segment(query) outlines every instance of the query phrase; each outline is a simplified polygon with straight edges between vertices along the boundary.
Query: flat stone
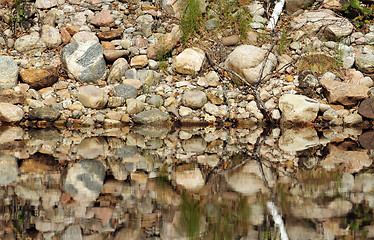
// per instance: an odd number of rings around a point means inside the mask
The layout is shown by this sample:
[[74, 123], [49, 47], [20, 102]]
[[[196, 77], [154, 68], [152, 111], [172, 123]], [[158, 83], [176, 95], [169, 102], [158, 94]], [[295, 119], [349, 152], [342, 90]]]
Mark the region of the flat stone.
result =
[[370, 90], [367, 86], [352, 84], [341, 82], [336, 81], [328, 78], [323, 78], [319, 81], [325, 91], [325, 95], [329, 103], [340, 103], [346, 106], [352, 106], [357, 104], [361, 100], [365, 99], [369, 97]]
[[58, 5], [58, 0], [36, 0], [35, 3], [35, 7], [41, 9], [48, 9]]
[[52, 85], [58, 81], [58, 70], [55, 66], [50, 68], [40, 69], [29, 69], [21, 71], [20, 74], [22, 81], [26, 83], [32, 88], [36, 89], [37, 90], [43, 88], [52, 86]]
[[169, 115], [166, 113], [159, 110], [154, 109], [154, 110], [145, 111], [137, 114], [133, 117], [133, 121], [137, 123], [155, 125], [160, 125], [165, 123], [169, 121]]
[[5, 56], [1, 55], [0, 58], [0, 90], [8, 89], [12, 88], [17, 85], [18, 79], [18, 75], [19, 71], [17, 63], [13, 60], [13, 58], [9, 56]]
[[24, 116], [24, 111], [19, 107], [10, 103], [0, 102], [0, 121], [3, 122], [17, 122], [21, 120]]
[[60, 116], [61, 115], [60, 111], [54, 108], [47, 106], [43, 106], [45, 107], [39, 107], [34, 109], [29, 112], [29, 115], [30, 119], [36, 119], [49, 121], [51, 122], [57, 120]]
[[120, 84], [114, 87], [114, 95], [118, 97], [120, 97], [124, 99], [136, 98], [138, 94], [138, 92], [136, 88], [130, 85], [124, 84]]
[[282, 135], [279, 140], [278, 145], [280, 149], [286, 152], [295, 152], [304, 150], [313, 147], [318, 146], [320, 142], [319, 143], [319, 138], [317, 132], [314, 128], [298, 128], [290, 129], [287, 128], [283, 129]]
[[173, 64], [173, 69], [177, 72], [181, 74], [188, 74], [193, 75], [197, 74], [200, 70], [205, 59], [205, 55], [204, 51], [198, 48], [187, 48], [181, 53], [177, 56], [175, 58]]
[[126, 100], [127, 112], [129, 114], [137, 114], [143, 111], [144, 107], [144, 103], [141, 101], [137, 99], [128, 99]]
[[79, 225], [71, 225], [66, 229], [62, 235], [61, 240], [83, 240], [82, 231]]
[[205, 180], [203, 177], [200, 169], [196, 167], [192, 170], [188, 170], [178, 171], [175, 172], [175, 180], [177, 184], [183, 186], [185, 189], [190, 190], [197, 190], [201, 188], [205, 185]]
[[106, 64], [103, 55], [103, 47], [99, 43], [91, 41], [86, 42], [74, 42], [67, 45], [61, 50], [61, 60], [64, 66], [67, 70], [69, 76], [78, 80], [82, 82], [96, 82], [104, 78], [106, 71]]
[[78, 88], [78, 100], [86, 107], [97, 109], [101, 109], [104, 108], [108, 100], [108, 95], [104, 90], [92, 85], [86, 85], [88, 86], [83, 86]]
[[17, 92], [12, 89], [8, 89], [0, 93], [0, 102], [4, 102], [14, 104], [25, 104], [27, 95], [26, 94], [25, 92]]
[[92, 41], [99, 42], [99, 40], [95, 33], [86, 31], [81, 31], [83, 32], [79, 32], [73, 35], [70, 40], [71, 43], [76, 42], [83, 42]]
[[318, 101], [309, 98], [301, 95], [284, 94], [279, 100], [279, 108], [282, 112], [282, 120], [286, 122], [301, 123], [305, 123], [312, 122], [316, 119], [319, 109], [319, 105]]
[[360, 103], [358, 110], [358, 113], [365, 117], [370, 119], [374, 119], [374, 100], [372, 98], [368, 98], [364, 100]]
[[129, 55], [129, 51], [125, 50], [104, 50], [103, 54], [104, 54], [106, 60], [112, 62], [113, 62], [118, 59], [124, 56], [128, 56]]
[[233, 36], [223, 37], [221, 40], [222, 44], [227, 46], [231, 46], [236, 45], [240, 42], [240, 36], [238, 35], [231, 35]]
[[123, 34], [123, 30], [121, 29], [115, 29], [113, 30], [102, 32], [97, 33], [98, 38], [102, 41], [110, 41], [119, 38], [121, 38], [122, 34]]
[[158, 42], [154, 45], [151, 46], [147, 48], [147, 57], [150, 59], [158, 60], [162, 58], [168, 53], [174, 49], [174, 48], [178, 43], [181, 39], [181, 35], [178, 28], [174, 30], [170, 33], [167, 33], [158, 38]]

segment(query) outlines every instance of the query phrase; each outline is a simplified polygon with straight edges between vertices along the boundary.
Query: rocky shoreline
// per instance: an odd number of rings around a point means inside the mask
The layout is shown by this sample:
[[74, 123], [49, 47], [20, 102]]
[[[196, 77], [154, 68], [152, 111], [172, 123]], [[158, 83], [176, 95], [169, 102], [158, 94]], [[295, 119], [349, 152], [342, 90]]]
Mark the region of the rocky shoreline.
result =
[[[25, 12], [23, 23], [32, 23], [26, 33], [15, 38], [17, 31], [2, 23], [0, 66], [0, 119], [1, 123], [18, 123], [25, 126], [71, 126], [120, 127], [128, 124], [165, 125], [175, 122], [179, 124], [221, 124], [227, 126], [234, 124], [251, 125], [266, 121], [254, 95], [245, 84], [223, 69], [237, 73], [248, 84], [255, 88], [274, 122], [293, 124], [317, 124], [339, 126], [358, 125], [368, 129], [374, 116], [371, 100], [374, 66], [374, 24], [365, 33], [356, 29], [348, 19], [336, 15], [326, 4], [321, 6], [316, 3], [308, 10], [294, 7], [294, 1], [287, 1], [286, 10], [290, 15], [283, 14], [279, 25], [284, 27], [284, 31], [272, 32], [263, 30], [267, 22], [264, 3], [244, 1], [230, 11], [234, 16], [240, 14], [243, 9], [251, 14], [250, 30], [240, 36], [228, 26], [220, 26], [219, 4], [201, 1], [200, 5], [205, 13], [206, 21], [200, 36], [194, 36], [187, 44], [182, 44], [182, 30], [179, 24], [179, 1], [76, 1], [52, 1], [38, 0], [34, 2], [22, 2]], [[5, 23], [14, 8], [9, 7], [1, 9], [0, 14]], [[208, 62], [207, 53], [215, 59], [218, 69]]]

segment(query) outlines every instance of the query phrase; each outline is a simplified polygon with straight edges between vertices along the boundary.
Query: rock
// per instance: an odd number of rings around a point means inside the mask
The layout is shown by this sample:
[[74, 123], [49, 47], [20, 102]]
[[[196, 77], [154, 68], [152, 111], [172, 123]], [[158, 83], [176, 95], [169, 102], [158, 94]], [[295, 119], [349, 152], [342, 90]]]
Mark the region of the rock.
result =
[[163, 105], [163, 100], [161, 96], [157, 95], [156, 95], [154, 96], [153, 96], [148, 99], [147, 98], [147, 103], [156, 107], [159, 107]]
[[44, 42], [47, 48], [57, 48], [62, 42], [61, 36], [58, 29], [48, 25], [43, 25], [42, 27], [41, 38]]
[[21, 120], [24, 116], [24, 111], [19, 107], [10, 103], [0, 102], [0, 121], [3, 122], [17, 122]]
[[142, 112], [144, 108], [144, 103], [141, 101], [137, 99], [127, 99], [126, 103], [127, 107], [127, 113], [130, 114], [136, 114]]
[[346, 106], [352, 106], [357, 104], [361, 100], [365, 99], [369, 97], [370, 89], [366, 86], [346, 83], [333, 80], [330, 78], [325, 78], [321, 77], [320, 83], [324, 89], [326, 97], [329, 103], [340, 103]]
[[359, 70], [365, 73], [373, 73], [374, 71], [374, 55], [370, 54], [359, 54], [361, 55], [356, 55], [355, 60], [356, 65], [358, 70]]
[[35, 89], [38, 90], [42, 88], [50, 87], [51, 86], [58, 81], [58, 70], [55, 66], [50, 68], [40, 69], [29, 69], [21, 71], [20, 74], [21, 80], [30, 86], [30, 87]]
[[114, 87], [114, 95], [118, 97], [121, 97], [125, 99], [136, 98], [138, 93], [136, 88], [130, 85], [124, 84], [120, 84]]
[[85, 202], [90, 201], [94, 201], [98, 197], [101, 192], [103, 188], [103, 183], [105, 176], [105, 168], [102, 163], [93, 159], [88, 160], [82, 160], [78, 162], [71, 165], [67, 170], [66, 176], [63, 180], [63, 189], [72, 196], [74, 200]]
[[100, 109], [104, 108], [108, 100], [108, 95], [104, 90], [92, 85], [87, 85], [78, 88], [78, 99], [84, 106], [89, 108]]
[[22, 140], [25, 134], [25, 133], [21, 127], [15, 126], [7, 125], [9, 126], [4, 126], [0, 127], [0, 144], [6, 144], [4, 143], [14, 142], [17, 140]]
[[49, 121], [53, 121], [57, 120], [60, 116], [61, 115], [60, 111], [54, 108], [47, 106], [43, 106], [45, 107], [38, 107], [30, 111], [29, 114], [30, 119], [36, 119]]
[[200, 70], [205, 59], [205, 55], [204, 51], [198, 48], [187, 48], [181, 53], [177, 56], [175, 58], [173, 64], [173, 69], [177, 72], [181, 74], [188, 74], [193, 75], [197, 74]]
[[358, 140], [361, 146], [366, 149], [374, 149], [374, 131], [369, 131], [365, 132], [359, 136]]
[[113, 64], [110, 69], [109, 75], [107, 81], [109, 83], [113, 83], [120, 82], [125, 74], [125, 73], [129, 68], [129, 66], [125, 58], [118, 58]]
[[61, 60], [64, 66], [67, 70], [69, 76], [78, 80], [79, 81], [87, 83], [88, 82], [96, 82], [101, 79], [105, 76], [106, 68], [106, 64], [103, 55], [103, 48], [100, 44], [96, 42], [89, 41], [87, 42], [77, 42], [71, 43], [65, 46], [61, 51]]
[[66, 229], [62, 235], [61, 240], [83, 240], [82, 231], [80, 227], [81, 226], [75, 225], [71, 225]]
[[206, 149], [207, 145], [207, 142], [201, 137], [196, 136], [191, 138], [190, 138], [182, 142], [182, 146], [185, 152], [199, 153], [203, 153]]
[[228, 109], [228, 107], [223, 105], [224, 106], [217, 106], [213, 104], [209, 103], [206, 103], [204, 106], [204, 110], [208, 113], [212, 115], [223, 119], [227, 118], [229, 114]]
[[152, 109], [154, 110], [145, 111], [137, 114], [133, 117], [133, 121], [137, 123], [152, 125], [161, 125], [169, 121], [169, 115], [166, 113], [156, 109]]
[[320, 142], [319, 143], [319, 138], [317, 134], [317, 131], [313, 128], [296, 128], [292, 129], [285, 128], [283, 131], [282, 135], [279, 140], [278, 145], [280, 149], [286, 152], [295, 152], [304, 150], [313, 147], [318, 146]]
[[210, 31], [218, 27], [220, 22], [219, 23], [219, 19], [215, 18], [207, 20], [205, 26], [206, 30]]
[[99, 42], [99, 40], [95, 33], [86, 31], [81, 31], [83, 32], [79, 32], [73, 35], [70, 40], [71, 43], [76, 42], [85, 42], [90, 41]]
[[142, 68], [146, 66], [147, 64], [148, 59], [146, 55], [137, 55], [139, 56], [135, 56], [131, 59], [130, 66], [133, 67], [138, 68]]
[[282, 120], [286, 122], [301, 123], [305, 123], [312, 122], [316, 119], [319, 109], [319, 104], [316, 100], [308, 98], [304, 96], [300, 95], [284, 94], [279, 100], [279, 108], [282, 112]]
[[[173, 16], [179, 19], [181, 16], [181, 10], [184, 3], [183, 0], [162, 0], [161, 2], [161, 6], [164, 11], [169, 15]], [[199, 4], [201, 13], [202, 12], [206, 12], [205, 11], [207, 5], [205, 1], [206, 0], [198, 0], [197, 3]]]
[[104, 54], [106, 60], [112, 62], [124, 56], [128, 56], [129, 55], [129, 51], [125, 50], [104, 50], [103, 54]]
[[116, 48], [115, 44], [111, 43], [113, 42], [102, 41], [101, 43], [103, 47], [104, 51], [107, 50], [115, 50], [115, 46]]
[[349, 115], [344, 117], [343, 122], [344, 120], [344, 124], [349, 125], [353, 125], [361, 123], [363, 121], [361, 116], [359, 114], [355, 113]]
[[68, 44], [71, 40], [72, 37], [71, 36], [67, 30], [65, 29], [67, 28], [63, 28], [60, 33], [61, 35], [61, 39], [64, 44]]
[[295, 12], [300, 9], [303, 8], [305, 9], [313, 4], [314, 0], [286, 0], [286, 11], [290, 13]]
[[372, 98], [370, 98], [363, 100], [360, 104], [358, 109], [358, 113], [367, 118], [374, 119], [374, 102]]
[[77, 155], [81, 156], [81, 158], [86, 159], [96, 159], [100, 157], [101, 156], [106, 156], [106, 155], [108, 151], [108, 145], [106, 141], [103, 137], [87, 137], [89, 138], [84, 138], [77, 146]]
[[197, 190], [201, 188], [205, 185], [205, 181], [203, 177], [200, 169], [196, 167], [192, 170], [186, 170], [178, 171], [178, 169], [175, 173], [175, 180], [177, 184], [183, 186], [185, 189], [190, 190]]
[[102, 41], [110, 41], [119, 38], [121, 38], [122, 34], [123, 34], [123, 30], [121, 29], [115, 29], [113, 30], [102, 32], [97, 33], [98, 38]]
[[351, 34], [353, 30], [353, 26], [348, 19], [340, 17], [336, 17], [333, 11], [326, 9], [314, 11], [307, 11], [293, 19], [290, 24], [291, 28], [299, 30], [303, 28], [307, 28], [309, 33], [313, 34], [314, 33], [318, 33], [321, 29], [326, 39], [339, 39], [343, 37], [347, 36]]
[[58, 5], [58, 0], [36, 0], [35, 3], [35, 7], [41, 9], [48, 9]]
[[105, 26], [109, 26], [113, 24], [114, 23], [114, 19], [113, 17], [107, 9], [103, 8], [100, 12], [95, 15], [90, 21], [91, 24], [101, 27]]
[[[229, 54], [225, 62], [225, 67], [235, 72], [241, 76], [246, 80], [251, 83], [257, 83], [259, 76], [267, 51], [258, 47], [250, 45], [241, 45], [236, 47], [234, 51]], [[275, 54], [270, 53], [268, 58], [263, 72], [263, 76], [268, 74], [276, 67], [277, 61]]]
[[11, 183], [17, 179], [18, 175], [18, 168], [17, 159], [13, 156], [6, 155], [2, 153], [0, 155], [0, 186], [5, 186]]
[[238, 35], [231, 35], [233, 36], [223, 37], [221, 40], [222, 44], [227, 46], [231, 46], [236, 45], [240, 42], [240, 36]]
[[345, 172], [353, 173], [358, 172], [365, 167], [372, 165], [372, 160], [369, 153], [369, 150], [359, 149], [355, 150], [343, 147], [337, 146], [330, 144], [328, 147], [329, 152], [323, 160], [321, 160], [320, 165], [326, 169], [331, 170], [329, 169], [343, 168]]
[[117, 231], [114, 237], [114, 240], [121, 240], [125, 239], [132, 240], [136, 240], [140, 239], [141, 234], [141, 230], [140, 228], [136, 229], [125, 227], [124, 227]]
[[304, 204], [300, 206], [292, 206], [290, 207], [292, 215], [297, 218], [308, 219], [317, 219], [320, 221], [327, 219], [341, 217], [347, 215], [351, 211], [353, 204], [346, 200], [338, 199], [338, 198], [333, 201], [329, 203], [326, 207], [317, 205], [316, 203], [312, 203]]
[[264, 184], [264, 181], [258, 176], [252, 173], [244, 172], [234, 172], [227, 176], [227, 182], [231, 189], [246, 196], [254, 195], [259, 192], [267, 192], [267, 190]]
[[198, 109], [203, 107], [207, 102], [207, 98], [204, 92], [198, 90], [195, 90], [184, 93], [184, 94], [182, 98], [182, 102], [184, 106], [194, 109]]
[[26, 35], [19, 38], [15, 41], [14, 47], [19, 53], [29, 55], [34, 55], [42, 52], [46, 49], [46, 45], [36, 32], [34, 32], [29, 35]]
[[0, 55], [0, 90], [8, 89], [12, 88], [17, 85], [18, 79], [18, 72], [19, 72], [17, 64], [13, 59], [12, 57]]

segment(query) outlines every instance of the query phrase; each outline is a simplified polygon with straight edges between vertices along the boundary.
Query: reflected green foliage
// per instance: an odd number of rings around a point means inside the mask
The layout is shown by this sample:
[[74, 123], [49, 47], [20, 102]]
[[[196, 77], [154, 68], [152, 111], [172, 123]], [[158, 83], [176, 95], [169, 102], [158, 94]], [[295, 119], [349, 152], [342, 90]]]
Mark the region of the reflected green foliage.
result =
[[342, 224], [345, 224], [351, 230], [353, 235], [356, 236], [366, 237], [367, 233], [368, 232], [363, 230], [363, 227], [370, 225], [370, 224], [374, 219], [372, 210], [367, 206], [363, 204], [359, 204], [354, 206], [353, 209], [349, 215], [345, 218], [345, 222]]
[[200, 225], [202, 214], [201, 207], [200, 209], [199, 202], [189, 198], [186, 194], [183, 194], [182, 198], [181, 211], [181, 226], [183, 230], [187, 233], [187, 237], [192, 240], [193, 239], [200, 239]]

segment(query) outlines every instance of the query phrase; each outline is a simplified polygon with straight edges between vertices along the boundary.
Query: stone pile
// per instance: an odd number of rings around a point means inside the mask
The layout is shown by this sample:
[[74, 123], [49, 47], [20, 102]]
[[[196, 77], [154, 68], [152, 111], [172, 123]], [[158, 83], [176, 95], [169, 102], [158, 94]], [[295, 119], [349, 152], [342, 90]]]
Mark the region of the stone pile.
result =
[[[161, 125], [173, 120], [200, 122], [234, 121], [243, 120], [254, 123], [263, 121], [264, 117], [257, 107], [254, 96], [237, 87], [238, 79], [230, 73], [231, 81], [208, 67], [205, 46], [210, 43], [202, 36], [200, 41], [185, 49], [179, 48], [182, 34], [178, 21], [172, 21], [170, 17], [180, 18], [179, 1], [162, 0], [160, 4], [138, 0], [131, 3], [108, 1], [47, 1], [41, 0], [31, 4], [29, 20], [35, 20], [28, 33], [16, 39], [11, 29], [5, 29], [0, 41], [5, 56], [0, 56], [0, 101], [10, 104], [2, 114], [1, 122], [54, 121], [61, 125], [78, 124], [86, 126], [121, 126], [132, 122]], [[374, 71], [374, 51], [372, 47], [374, 36], [374, 26], [366, 33], [353, 30], [353, 26], [348, 19], [338, 16], [325, 4], [326, 9], [314, 10], [300, 10], [290, 23], [291, 32], [272, 49], [271, 42], [259, 45], [269, 33], [263, 30], [268, 21], [264, 17], [265, 10], [261, 3], [255, 1], [242, 5], [252, 16], [251, 28], [242, 39], [236, 34], [216, 32], [213, 46], [221, 43], [228, 55], [217, 65], [239, 74], [249, 84], [258, 86], [260, 96], [275, 121], [298, 123], [313, 122], [317, 120], [327, 121], [333, 125], [355, 125], [371, 119], [370, 109], [362, 107], [359, 112], [354, 108], [362, 101], [370, 98], [374, 83], [370, 76]], [[200, 5], [208, 17], [207, 30], [213, 32], [218, 30], [219, 14], [217, 4], [209, 4], [201, 0]], [[292, 13], [295, 8], [310, 6], [314, 1], [305, 1], [301, 4], [288, 0], [287, 11]]]

